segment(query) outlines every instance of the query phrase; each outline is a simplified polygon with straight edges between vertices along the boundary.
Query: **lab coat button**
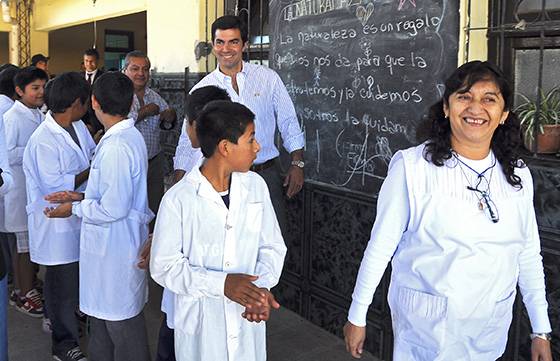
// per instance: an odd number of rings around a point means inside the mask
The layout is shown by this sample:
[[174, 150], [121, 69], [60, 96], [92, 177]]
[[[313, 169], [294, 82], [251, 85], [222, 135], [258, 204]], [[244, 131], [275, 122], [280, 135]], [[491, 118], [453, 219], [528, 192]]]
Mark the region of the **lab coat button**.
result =
[[230, 225], [226, 224], [225, 228], [227, 229], [225, 230], [229, 230], [233, 227]]
[[226, 267], [230, 267], [231, 265], [231, 263], [230, 262], [226, 262], [225, 265]]

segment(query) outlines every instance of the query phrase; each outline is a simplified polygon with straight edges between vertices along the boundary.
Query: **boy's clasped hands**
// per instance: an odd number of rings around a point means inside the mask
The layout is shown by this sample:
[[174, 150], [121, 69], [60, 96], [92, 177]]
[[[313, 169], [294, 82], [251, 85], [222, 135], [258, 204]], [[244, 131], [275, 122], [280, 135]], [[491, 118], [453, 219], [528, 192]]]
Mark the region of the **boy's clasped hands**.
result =
[[251, 322], [267, 321], [269, 319], [271, 308], [277, 309], [281, 306], [275, 299], [274, 295], [267, 288], [260, 288], [253, 284], [259, 277], [245, 274], [228, 274], [225, 281], [224, 293], [227, 298], [245, 307], [242, 317]]

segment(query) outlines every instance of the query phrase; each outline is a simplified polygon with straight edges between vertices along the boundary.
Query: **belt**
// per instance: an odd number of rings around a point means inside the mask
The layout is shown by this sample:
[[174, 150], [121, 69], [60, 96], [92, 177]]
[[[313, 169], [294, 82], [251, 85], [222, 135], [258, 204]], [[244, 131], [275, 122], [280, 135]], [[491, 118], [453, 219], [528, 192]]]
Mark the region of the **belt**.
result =
[[251, 171], [258, 172], [262, 171], [271, 167], [274, 165], [277, 158], [278, 157], [276, 157], [259, 164], [253, 164], [251, 167]]

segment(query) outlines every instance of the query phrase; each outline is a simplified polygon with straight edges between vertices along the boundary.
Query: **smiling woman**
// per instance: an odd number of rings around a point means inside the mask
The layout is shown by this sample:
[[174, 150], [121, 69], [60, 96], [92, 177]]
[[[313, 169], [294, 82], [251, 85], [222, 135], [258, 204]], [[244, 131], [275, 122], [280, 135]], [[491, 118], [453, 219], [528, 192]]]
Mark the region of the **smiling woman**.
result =
[[393, 323], [394, 343], [393, 360], [437, 361], [466, 359], [481, 361], [494, 361], [502, 355], [506, 346], [517, 285], [521, 291], [532, 325], [532, 351], [534, 360], [551, 361], [550, 338], [551, 327], [548, 316], [539, 235], [533, 207], [532, 175], [516, 153], [521, 141], [519, 122], [514, 113], [509, 111], [512, 101], [510, 88], [501, 71], [488, 62], [473, 61], [462, 65], [447, 79], [443, 99], [431, 108], [432, 129], [429, 139], [421, 145], [397, 152], [392, 159], [377, 201], [377, 217], [360, 268], [344, 333], [348, 351], [355, 357], [360, 357], [365, 339], [366, 313], [388, 263], [392, 259], [392, 271], [388, 297]]

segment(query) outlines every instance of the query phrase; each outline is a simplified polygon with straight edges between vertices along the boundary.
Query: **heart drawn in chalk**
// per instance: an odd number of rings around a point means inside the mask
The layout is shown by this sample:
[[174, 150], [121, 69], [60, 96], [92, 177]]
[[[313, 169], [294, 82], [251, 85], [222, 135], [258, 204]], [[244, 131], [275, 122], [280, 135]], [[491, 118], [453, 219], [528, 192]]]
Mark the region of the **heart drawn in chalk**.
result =
[[356, 15], [359, 20], [362, 24], [364, 27], [373, 13], [374, 7], [373, 3], [368, 3], [366, 7], [365, 7], [361, 5], [356, 8]]

